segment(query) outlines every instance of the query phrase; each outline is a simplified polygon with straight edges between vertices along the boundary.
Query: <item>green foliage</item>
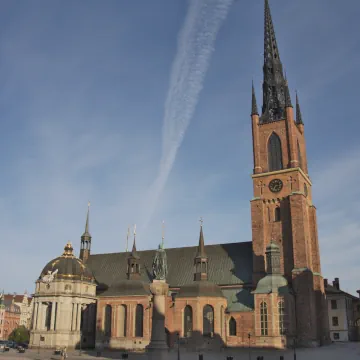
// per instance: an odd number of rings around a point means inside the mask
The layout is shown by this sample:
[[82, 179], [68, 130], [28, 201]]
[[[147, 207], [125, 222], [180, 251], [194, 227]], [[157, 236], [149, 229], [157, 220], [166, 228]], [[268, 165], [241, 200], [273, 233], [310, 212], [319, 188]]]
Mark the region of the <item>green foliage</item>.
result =
[[25, 326], [21, 326], [13, 330], [9, 336], [9, 340], [10, 340], [14, 341], [18, 343], [22, 343], [29, 342], [29, 336], [30, 338], [29, 330], [24, 327]]

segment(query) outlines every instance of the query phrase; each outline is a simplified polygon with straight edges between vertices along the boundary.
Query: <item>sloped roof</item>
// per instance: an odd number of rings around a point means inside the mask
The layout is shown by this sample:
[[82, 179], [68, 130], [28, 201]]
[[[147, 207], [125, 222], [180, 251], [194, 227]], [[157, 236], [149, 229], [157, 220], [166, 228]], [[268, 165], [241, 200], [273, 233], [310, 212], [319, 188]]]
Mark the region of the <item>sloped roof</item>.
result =
[[357, 297], [344, 291], [333, 286], [329, 284], [325, 288], [325, 293], [328, 295], [337, 294], [341, 295], [340, 294], [351, 298], [356, 301], [360, 301], [360, 299]]
[[246, 312], [254, 310], [254, 297], [249, 290], [245, 288], [237, 289], [225, 289], [227, 288], [221, 290], [227, 299], [227, 305], [228, 303], [227, 312]]
[[[9, 305], [11, 304], [14, 297], [14, 295], [12, 294], [4, 294], [4, 305]], [[24, 295], [15, 295], [14, 303], [22, 303], [23, 301]], [[28, 297], [28, 304], [30, 303], [31, 299], [31, 298]]]
[[[205, 249], [209, 262], [208, 280], [219, 285], [233, 285], [250, 284], [252, 280], [252, 242], [240, 242], [234, 243], [211, 245], [206, 245]], [[120, 253], [98, 254], [90, 255], [87, 264], [93, 273], [98, 284], [107, 288], [126, 279], [127, 261], [129, 253], [124, 252]], [[194, 266], [194, 261], [197, 251], [197, 246], [192, 247], [172, 248], [166, 249], [168, 268], [168, 272], [167, 281], [170, 287], [176, 288], [193, 282]], [[141, 271], [141, 280], [147, 283], [152, 282], [152, 263], [156, 250], [146, 250], [144, 251], [137, 251], [140, 257]]]

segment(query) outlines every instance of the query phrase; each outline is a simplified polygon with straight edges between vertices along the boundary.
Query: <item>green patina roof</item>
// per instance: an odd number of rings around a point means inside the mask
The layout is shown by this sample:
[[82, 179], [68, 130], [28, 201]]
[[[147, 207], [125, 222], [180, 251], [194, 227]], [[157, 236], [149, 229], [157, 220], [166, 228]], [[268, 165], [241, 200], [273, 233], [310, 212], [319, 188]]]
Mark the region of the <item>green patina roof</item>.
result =
[[278, 274], [269, 274], [260, 280], [258, 283], [255, 291], [253, 291], [253, 294], [264, 294], [275, 293], [284, 294], [289, 292], [288, 282], [287, 281], [282, 275]]
[[228, 305], [227, 310], [229, 312], [246, 312], [254, 310], [254, 297], [249, 290], [245, 288], [240, 289], [222, 289], [222, 291], [227, 300]]

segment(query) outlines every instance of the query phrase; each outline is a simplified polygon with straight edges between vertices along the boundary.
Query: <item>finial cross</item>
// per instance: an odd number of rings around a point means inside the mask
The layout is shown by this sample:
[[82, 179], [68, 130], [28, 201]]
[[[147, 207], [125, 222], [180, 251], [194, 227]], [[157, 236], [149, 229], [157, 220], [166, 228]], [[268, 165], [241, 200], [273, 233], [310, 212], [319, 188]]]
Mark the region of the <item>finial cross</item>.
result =
[[287, 182], [288, 183], [290, 187], [290, 191], [292, 192], [293, 188], [293, 183], [297, 182], [296, 181], [292, 176], [289, 176]]
[[203, 222], [203, 217], [200, 217], [199, 221], [202, 228]]
[[263, 188], [267, 187], [266, 186], [266, 184], [261, 180], [260, 180], [257, 185], [258, 188], [260, 188], [260, 195], [263, 195]]

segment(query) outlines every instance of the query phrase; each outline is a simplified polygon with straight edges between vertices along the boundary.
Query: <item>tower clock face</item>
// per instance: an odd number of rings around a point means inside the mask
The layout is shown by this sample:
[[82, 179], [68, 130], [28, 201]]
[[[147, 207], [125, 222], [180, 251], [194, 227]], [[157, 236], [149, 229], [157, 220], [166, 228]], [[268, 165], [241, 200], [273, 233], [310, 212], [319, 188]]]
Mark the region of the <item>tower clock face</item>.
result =
[[283, 182], [279, 179], [274, 179], [270, 181], [269, 186], [270, 191], [276, 193], [281, 191], [283, 187]]

